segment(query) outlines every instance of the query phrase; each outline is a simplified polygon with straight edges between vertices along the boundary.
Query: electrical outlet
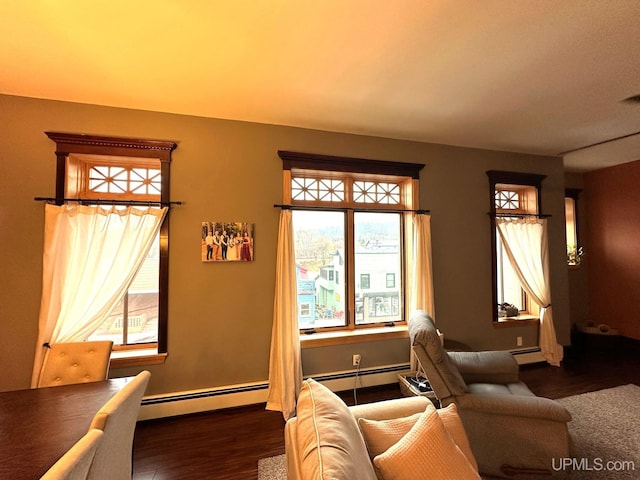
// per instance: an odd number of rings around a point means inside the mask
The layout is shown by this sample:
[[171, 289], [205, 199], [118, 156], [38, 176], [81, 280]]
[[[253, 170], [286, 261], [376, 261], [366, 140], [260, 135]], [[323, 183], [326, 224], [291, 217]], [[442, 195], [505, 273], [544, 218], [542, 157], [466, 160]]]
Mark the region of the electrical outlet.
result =
[[522, 346], [523, 344], [523, 340], [521, 336], [518, 336], [516, 339], [516, 345], [518, 346]]
[[361, 355], [359, 354], [353, 354], [352, 361], [352, 363], [354, 367], [358, 367], [360, 364], [361, 359]]

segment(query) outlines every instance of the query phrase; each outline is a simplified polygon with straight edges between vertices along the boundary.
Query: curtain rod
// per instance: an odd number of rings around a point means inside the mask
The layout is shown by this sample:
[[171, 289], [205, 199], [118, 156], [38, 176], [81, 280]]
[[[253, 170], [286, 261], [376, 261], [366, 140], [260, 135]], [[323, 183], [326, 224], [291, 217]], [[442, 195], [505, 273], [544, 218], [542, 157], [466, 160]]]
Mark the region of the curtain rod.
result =
[[[372, 209], [348, 207], [338, 207], [310, 206], [296, 205], [274, 204], [274, 208], [280, 208], [284, 210], [309, 210], [332, 211], [345, 211], [368, 212], [374, 211]], [[430, 210], [415, 209], [417, 210], [409, 209], [376, 209], [375, 212], [406, 213], [410, 213], [429, 214]]]
[[121, 205], [144, 206], [163, 206], [182, 205], [183, 202], [179, 201], [161, 202], [163, 201], [149, 201], [127, 200], [90, 199], [64, 198], [60, 199], [51, 197], [35, 197], [34, 201], [55, 202], [78, 202], [82, 204], [94, 204], [101, 205], [105, 204], [110, 205]]
[[528, 214], [520, 213], [503, 213], [490, 212], [486, 213], [490, 216], [501, 217], [514, 217], [523, 218], [528, 217], [545, 218], [549, 218], [553, 216], [549, 214], [532, 214], [526, 213]]

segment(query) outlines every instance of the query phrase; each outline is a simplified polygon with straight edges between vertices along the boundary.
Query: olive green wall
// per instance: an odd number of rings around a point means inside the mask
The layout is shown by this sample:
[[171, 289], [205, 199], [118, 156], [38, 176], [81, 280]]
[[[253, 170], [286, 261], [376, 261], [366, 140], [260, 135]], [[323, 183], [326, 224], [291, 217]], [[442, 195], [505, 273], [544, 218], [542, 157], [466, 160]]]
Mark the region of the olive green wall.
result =
[[[3, 368], [0, 391], [28, 387], [35, 345], [41, 284], [43, 204], [33, 200], [35, 196], [53, 196], [55, 183], [55, 145], [42, 132], [54, 131], [173, 140], [179, 144], [173, 155], [171, 187], [172, 199], [185, 202], [170, 213], [169, 357], [164, 365], [149, 366], [152, 376], [148, 394], [165, 393], [267, 380], [271, 328], [278, 213], [273, 204], [282, 202], [281, 162], [277, 154], [278, 149], [378, 159], [425, 163], [420, 182], [421, 208], [431, 209], [436, 320], [447, 338], [467, 343], [475, 348], [516, 348], [515, 336], [524, 336], [524, 346], [537, 345], [537, 326], [494, 329], [492, 323], [487, 169], [510, 170], [547, 175], [542, 189], [544, 213], [552, 214], [549, 230], [553, 310], [560, 343], [568, 344], [570, 325], [564, 225], [564, 177], [561, 159], [275, 126], [0, 95], [0, 241], [2, 281], [0, 288], [0, 364]], [[255, 222], [255, 261], [250, 263], [204, 264], [200, 260], [199, 225], [204, 219]], [[372, 344], [317, 348], [303, 352], [305, 375], [351, 369], [351, 352], [360, 351], [363, 368], [408, 362], [408, 341], [397, 340]], [[112, 370], [112, 375], [135, 374], [135, 369]]]

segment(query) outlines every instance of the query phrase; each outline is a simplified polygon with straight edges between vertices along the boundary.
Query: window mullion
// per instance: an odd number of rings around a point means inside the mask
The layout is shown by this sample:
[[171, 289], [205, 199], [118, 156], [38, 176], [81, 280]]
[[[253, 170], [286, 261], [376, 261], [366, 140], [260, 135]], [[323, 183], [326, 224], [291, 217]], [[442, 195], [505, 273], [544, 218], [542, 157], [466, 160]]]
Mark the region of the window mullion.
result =
[[[399, 223], [400, 229], [400, 246], [399, 250], [400, 260], [400, 267], [399, 278], [394, 278], [394, 289], [400, 281], [401, 294], [398, 299], [401, 303], [398, 307], [398, 312], [406, 312], [405, 307], [407, 303], [407, 284], [406, 280], [409, 269], [407, 265], [406, 236], [407, 233], [406, 226], [403, 215]], [[401, 319], [405, 321], [409, 318], [403, 314], [402, 314]]]
[[354, 223], [354, 212], [351, 210], [347, 210], [345, 217], [346, 247], [345, 258], [346, 256], [346, 269], [349, 280], [347, 283], [347, 291], [345, 292], [347, 301], [347, 317], [348, 321], [347, 328], [351, 329], [355, 329], [355, 316], [356, 312], [355, 301], [355, 287], [356, 283], [355, 278], [355, 254], [354, 250], [355, 246]]
[[123, 303], [123, 325], [122, 323], [123, 328], [122, 345], [128, 345], [128, 336], [129, 314], [129, 296], [128, 291], [124, 294]]

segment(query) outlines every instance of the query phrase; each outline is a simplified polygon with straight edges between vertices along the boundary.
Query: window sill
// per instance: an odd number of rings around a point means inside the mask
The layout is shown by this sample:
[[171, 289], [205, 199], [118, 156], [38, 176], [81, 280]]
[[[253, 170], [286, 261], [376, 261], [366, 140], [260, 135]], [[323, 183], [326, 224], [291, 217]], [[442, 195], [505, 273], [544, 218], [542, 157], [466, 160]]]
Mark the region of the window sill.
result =
[[157, 349], [140, 349], [138, 350], [122, 350], [112, 352], [110, 363], [110, 368], [119, 368], [141, 366], [158, 364], [162, 364], [166, 362], [167, 353], [157, 353]]
[[391, 327], [382, 327], [361, 329], [344, 331], [336, 331], [307, 334], [301, 333], [300, 338], [301, 348], [313, 348], [340, 345], [370, 342], [386, 340], [409, 338], [408, 327], [405, 325]]
[[527, 314], [523, 314], [516, 317], [511, 317], [501, 318], [494, 322], [494, 328], [500, 328], [520, 326], [527, 325], [535, 325], [539, 324], [539, 317], [533, 315]]

